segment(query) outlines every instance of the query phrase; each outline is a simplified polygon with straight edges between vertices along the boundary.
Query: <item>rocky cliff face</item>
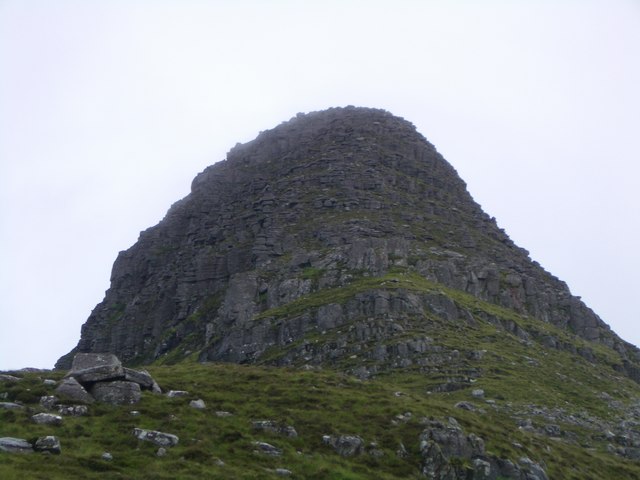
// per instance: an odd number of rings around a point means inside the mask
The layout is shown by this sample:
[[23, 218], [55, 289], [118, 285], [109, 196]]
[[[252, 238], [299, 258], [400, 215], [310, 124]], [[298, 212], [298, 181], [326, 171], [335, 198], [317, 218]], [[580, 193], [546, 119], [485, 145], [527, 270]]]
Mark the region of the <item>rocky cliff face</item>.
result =
[[56, 364], [67, 369], [75, 352], [112, 352], [130, 364], [148, 363], [157, 359], [176, 360], [195, 354], [200, 360], [305, 365], [332, 364], [365, 376], [391, 367], [444, 368], [461, 355], [473, 355], [442, 340], [456, 328], [488, 322], [507, 334], [550, 348], [568, 350], [594, 360], [599, 348], [616, 351], [612, 367], [638, 380], [638, 350], [615, 335], [604, 322], [568, 290], [567, 286], [529, 258], [527, 251], [517, 247], [471, 197], [454, 169], [410, 123], [381, 110], [347, 107], [297, 116], [245, 144], [234, 146], [225, 160], [208, 167], [194, 179], [190, 195], [173, 205], [159, 224], [141, 233], [138, 243], [118, 256], [113, 267], [110, 290], [85, 323], [78, 346]]

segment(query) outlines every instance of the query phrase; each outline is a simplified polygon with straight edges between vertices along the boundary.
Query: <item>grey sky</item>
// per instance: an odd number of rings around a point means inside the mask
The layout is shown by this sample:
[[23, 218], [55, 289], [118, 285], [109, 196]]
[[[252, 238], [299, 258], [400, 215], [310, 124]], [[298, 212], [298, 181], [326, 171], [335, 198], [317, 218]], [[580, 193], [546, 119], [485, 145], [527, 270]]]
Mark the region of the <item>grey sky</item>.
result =
[[157, 223], [171, 204], [188, 193], [191, 179], [208, 165], [220, 160], [236, 142], [244, 142], [298, 113], [348, 104], [384, 108], [413, 122], [459, 172], [475, 199], [536, 260], [560, 278], [625, 339], [640, 345], [635, 281], [640, 268], [640, 158], [640, 3], [631, 0], [543, 2], [351, 1], [294, 2], [278, 1], [0, 1], [0, 368], [49, 367], [79, 340], [80, 327], [108, 288], [111, 266], [118, 252], [134, 244], [139, 232]]

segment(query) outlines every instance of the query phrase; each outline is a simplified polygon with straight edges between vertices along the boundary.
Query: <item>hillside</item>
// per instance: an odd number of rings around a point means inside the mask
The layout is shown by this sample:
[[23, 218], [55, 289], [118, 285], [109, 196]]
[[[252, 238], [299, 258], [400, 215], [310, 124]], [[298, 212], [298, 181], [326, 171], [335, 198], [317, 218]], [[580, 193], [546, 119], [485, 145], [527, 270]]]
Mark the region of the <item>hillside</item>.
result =
[[[300, 115], [231, 150], [226, 159], [207, 168], [194, 179], [190, 194], [173, 205], [160, 223], [141, 233], [135, 245], [118, 255], [112, 270], [111, 286], [83, 326], [78, 346], [60, 359], [52, 372], [12, 372], [14, 378], [0, 377], [0, 437], [23, 439], [28, 455], [0, 452], [0, 478], [57, 478], [309, 478], [358, 479], [372, 478], [495, 479], [640, 479], [640, 350], [621, 339], [561, 281], [529, 257], [475, 202], [454, 169], [410, 123], [381, 110], [347, 107]], [[70, 399], [40, 403], [43, 395], [52, 395], [77, 353], [115, 353], [126, 366], [146, 366], [165, 393], [144, 392], [136, 405], [89, 404], [86, 415], [65, 417], [56, 425], [34, 424], [33, 415], [58, 409]], [[177, 435], [181, 441], [163, 450], [132, 435], [135, 427]], [[55, 435], [62, 445], [60, 455], [32, 454], [30, 448], [46, 435]], [[189, 392], [175, 398], [165, 394], [172, 390]]]

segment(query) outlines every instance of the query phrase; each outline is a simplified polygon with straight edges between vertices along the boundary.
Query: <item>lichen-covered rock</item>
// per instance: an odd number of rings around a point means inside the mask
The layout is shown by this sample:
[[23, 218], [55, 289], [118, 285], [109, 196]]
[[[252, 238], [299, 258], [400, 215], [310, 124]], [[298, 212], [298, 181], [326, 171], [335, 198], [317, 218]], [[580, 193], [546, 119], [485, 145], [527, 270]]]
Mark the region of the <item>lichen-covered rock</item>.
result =
[[286, 436], [291, 438], [295, 438], [298, 436], [297, 432], [293, 426], [287, 425], [271, 420], [259, 420], [255, 421], [252, 421], [252, 428], [257, 431], [263, 431], [281, 435]]
[[66, 376], [73, 377], [81, 383], [97, 382], [124, 378], [125, 374], [121, 363], [116, 355], [108, 353], [77, 353], [74, 357], [71, 369]]
[[34, 453], [33, 446], [27, 440], [23, 439], [16, 438], [10, 437], [0, 437], [0, 452], [17, 453]]
[[101, 382], [95, 383], [91, 389], [91, 393], [97, 401], [114, 405], [125, 405], [134, 404], [140, 401], [141, 397], [141, 391], [140, 386], [138, 383], [126, 381], [112, 381], [110, 382]]
[[63, 419], [61, 416], [48, 413], [40, 413], [32, 416], [31, 418], [34, 423], [48, 425], [60, 425], [63, 423]]
[[61, 444], [59, 438], [55, 436], [44, 436], [37, 439], [34, 445], [34, 450], [40, 452], [54, 454], [61, 454]]
[[255, 448], [254, 452], [257, 453], [270, 456], [282, 456], [282, 450], [275, 446], [265, 442], [259, 441], [255, 441], [251, 443]]
[[77, 402], [88, 404], [95, 402], [95, 400], [77, 380], [71, 376], [67, 378], [63, 379], [55, 390], [56, 394], [60, 397]]
[[354, 456], [363, 453], [364, 449], [364, 441], [360, 436], [354, 435], [345, 435], [331, 436], [325, 435], [323, 438], [323, 443], [332, 446], [336, 452], [341, 456], [346, 457]]
[[134, 428], [133, 434], [138, 440], [147, 441], [153, 443], [158, 446], [163, 447], [172, 447], [178, 444], [179, 440], [179, 437], [173, 434], [158, 431], [148, 430], [138, 428]]

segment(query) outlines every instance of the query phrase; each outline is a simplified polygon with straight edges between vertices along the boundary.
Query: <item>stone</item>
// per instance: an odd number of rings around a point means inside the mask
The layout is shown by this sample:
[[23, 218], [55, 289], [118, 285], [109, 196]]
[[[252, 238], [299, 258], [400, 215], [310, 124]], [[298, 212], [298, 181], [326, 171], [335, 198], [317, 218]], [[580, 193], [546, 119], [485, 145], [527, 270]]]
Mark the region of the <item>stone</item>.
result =
[[483, 398], [485, 393], [484, 390], [480, 389], [474, 389], [473, 391], [472, 389], [471, 395], [475, 398]]
[[233, 414], [229, 412], [225, 411], [216, 411], [215, 414], [218, 417], [222, 418], [229, 417], [233, 416]]
[[58, 414], [65, 416], [73, 416], [75, 417], [80, 416], [84, 416], [88, 414], [88, 407], [85, 405], [58, 405]]
[[134, 382], [139, 384], [141, 389], [148, 390], [154, 390], [154, 385], [157, 386], [157, 384], [151, 375], [145, 370], [135, 370], [124, 367], [124, 380]]
[[471, 403], [466, 401], [458, 401], [454, 406], [455, 408], [459, 408], [464, 410], [471, 411], [473, 412], [477, 410], [477, 407]]
[[32, 421], [38, 424], [51, 425], [60, 425], [63, 423], [63, 419], [61, 416], [48, 413], [41, 413], [31, 416]]
[[192, 400], [189, 405], [190, 405], [190, 407], [201, 410], [206, 408], [206, 404], [203, 399], [199, 399], [197, 400]]
[[34, 450], [39, 452], [46, 453], [55, 454], [57, 455], [61, 453], [61, 447], [60, 440], [55, 436], [44, 436], [37, 439], [34, 445]]
[[21, 378], [13, 376], [14, 375], [4, 374], [0, 374], [0, 382], [12, 383], [17, 382], [21, 380]]
[[44, 385], [47, 386], [53, 386], [57, 385], [57, 381], [56, 381], [52, 379], [44, 379], [43, 382]]
[[126, 381], [112, 381], [110, 382], [101, 382], [95, 383], [91, 389], [91, 393], [96, 400], [103, 403], [107, 403], [113, 405], [128, 405], [138, 403], [141, 398], [141, 391], [138, 383]]
[[323, 443], [327, 444], [333, 447], [336, 452], [341, 456], [346, 457], [354, 456], [363, 453], [364, 446], [364, 442], [361, 437], [354, 435], [349, 435], [329, 436], [325, 435], [323, 438]]
[[157, 450], [156, 455], [158, 457], [162, 457], [166, 456], [167, 452], [167, 450], [163, 447], [161, 447]]
[[48, 410], [49, 410], [53, 409], [58, 402], [58, 397], [54, 396], [42, 396], [40, 399], [39, 404], [44, 408]]
[[102, 460], [108, 461], [112, 461], [113, 459], [113, 455], [109, 452], [103, 452], [101, 456]]
[[55, 392], [59, 397], [86, 404], [92, 404], [95, 400], [75, 378], [70, 377], [62, 380], [61, 382], [55, 390]]
[[74, 358], [71, 368], [66, 377], [72, 377], [76, 379], [81, 383], [97, 382], [124, 378], [124, 370], [120, 361], [114, 354], [106, 353], [77, 353]]
[[255, 448], [254, 453], [264, 454], [270, 456], [282, 456], [282, 450], [268, 443], [259, 441], [252, 442]]
[[292, 475], [292, 471], [282, 468], [277, 468], [275, 471], [276, 475], [281, 476], [290, 476]]
[[13, 410], [23, 409], [25, 407], [22, 405], [17, 403], [11, 402], [0, 402], [0, 409]]
[[163, 447], [172, 447], [178, 444], [179, 440], [178, 436], [168, 433], [158, 431], [148, 430], [138, 428], [134, 428], [133, 434], [138, 440], [151, 442], [158, 446]]
[[188, 391], [176, 390], [171, 390], [165, 395], [170, 398], [184, 397], [189, 396], [189, 392]]
[[297, 432], [294, 427], [282, 424], [272, 420], [258, 420], [256, 421], [252, 421], [252, 428], [257, 431], [264, 431], [285, 436], [292, 438], [296, 438], [298, 436]]
[[33, 453], [34, 451], [33, 446], [26, 440], [17, 438], [9, 437], [0, 437], [0, 452], [17, 453]]

